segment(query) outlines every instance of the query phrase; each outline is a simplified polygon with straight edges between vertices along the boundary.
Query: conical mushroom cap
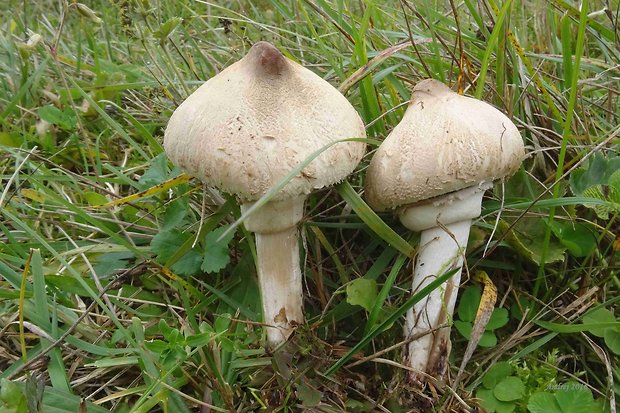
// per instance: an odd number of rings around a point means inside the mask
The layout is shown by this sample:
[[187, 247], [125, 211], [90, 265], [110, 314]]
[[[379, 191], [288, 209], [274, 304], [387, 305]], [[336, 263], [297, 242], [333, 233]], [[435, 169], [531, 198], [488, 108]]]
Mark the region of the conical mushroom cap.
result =
[[413, 88], [412, 98], [403, 118], [382, 143], [372, 159], [366, 175], [365, 198], [374, 209], [382, 211], [410, 204], [511, 175], [517, 170], [524, 156], [524, 145], [516, 126], [500, 111], [483, 101], [459, 95], [440, 82], [430, 79], [421, 82]]
[[[364, 125], [358, 114], [345, 97], [327, 82], [312, 72], [286, 58], [271, 43], [259, 42], [253, 46], [246, 56], [203, 84], [178, 107], [170, 119], [165, 132], [164, 147], [170, 159], [196, 177], [229, 193], [235, 194], [244, 202], [257, 200], [301, 162], [314, 152], [329, 143], [347, 138], [365, 138]], [[313, 161], [281, 191], [272, 200], [279, 201], [301, 196], [319, 188], [339, 182], [352, 172], [365, 153], [365, 144], [361, 142], [342, 142], [329, 148]]]

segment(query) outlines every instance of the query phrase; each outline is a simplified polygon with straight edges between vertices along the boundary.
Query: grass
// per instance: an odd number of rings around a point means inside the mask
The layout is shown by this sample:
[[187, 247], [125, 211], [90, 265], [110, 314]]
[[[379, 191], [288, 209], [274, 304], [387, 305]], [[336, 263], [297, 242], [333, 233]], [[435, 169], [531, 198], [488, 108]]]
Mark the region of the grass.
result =
[[[611, 411], [618, 393], [620, 332], [618, 325], [620, 170], [620, 64], [619, 1], [605, 1], [544, 1], [326, 0], [175, 1], [135, 0], [73, 2], [8, 0], [0, 10], [0, 174], [0, 411], [37, 411], [74, 411], [157, 412], [292, 410], [347, 411], [465, 410], [482, 402], [490, 411], [487, 376], [506, 361], [525, 389], [513, 408], [520, 412], [536, 411], [533, 401], [548, 394], [562, 402], [562, 385], [573, 382], [593, 398], [589, 411]], [[367, 124], [369, 152], [356, 172], [336, 188], [319, 191], [308, 199], [303, 226], [306, 325], [300, 326], [286, 352], [264, 350], [252, 235], [239, 225], [225, 241], [214, 236], [241, 217], [235, 199], [211, 191], [167, 162], [160, 142], [171, 111], [202, 82], [237, 60], [258, 40], [266, 40], [343, 91]], [[520, 129], [530, 156], [516, 176], [486, 194], [482, 217], [471, 230], [468, 273], [487, 272], [498, 289], [497, 309], [506, 309], [507, 323], [494, 331], [497, 343], [476, 349], [455, 389], [439, 385], [420, 393], [410, 390], [401, 361], [402, 315], [413, 302], [408, 293], [416, 242], [392, 215], [376, 215], [363, 201], [364, 172], [374, 150], [401, 118], [413, 84], [429, 76], [444, 81], [460, 91], [492, 103], [509, 115]], [[372, 306], [351, 305], [347, 286], [363, 277], [371, 287]], [[468, 340], [453, 328], [452, 379], [461, 363]], [[474, 277], [464, 277], [464, 287], [478, 284]]]

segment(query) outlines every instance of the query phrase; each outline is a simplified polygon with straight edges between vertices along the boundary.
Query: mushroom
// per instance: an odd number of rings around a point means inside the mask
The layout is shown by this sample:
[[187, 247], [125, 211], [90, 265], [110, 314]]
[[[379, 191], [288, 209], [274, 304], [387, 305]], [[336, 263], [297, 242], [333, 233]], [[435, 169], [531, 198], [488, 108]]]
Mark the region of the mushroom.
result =
[[[309, 70], [283, 56], [277, 48], [267, 42], [257, 42], [247, 55], [204, 83], [175, 110], [168, 123], [164, 138], [164, 148], [170, 159], [189, 173], [225, 192], [236, 195], [244, 212], [315, 151], [340, 140], [365, 137], [364, 125], [358, 114], [345, 97], [327, 82]], [[296, 324], [303, 322], [303, 302], [297, 226], [303, 216], [305, 199], [314, 190], [338, 183], [353, 171], [365, 153], [365, 143], [358, 141], [344, 141], [329, 147], [305, 167], [300, 174], [294, 177], [264, 205], [249, 215], [244, 224], [248, 230], [255, 233], [258, 276], [268, 343], [274, 346], [286, 340]]]
[[365, 196], [371, 207], [378, 211], [395, 209], [403, 225], [413, 231], [421, 231], [421, 237], [414, 269], [412, 292], [418, 291], [443, 274], [453, 271], [452, 277], [408, 311], [405, 324], [406, 337], [422, 336], [408, 344], [404, 363], [417, 372], [409, 376], [415, 382], [424, 382], [425, 373], [438, 378], [445, 376], [450, 348], [450, 328], [445, 326], [453, 314], [471, 221], [481, 215], [481, 203], [484, 192], [492, 186], [493, 181], [512, 175], [519, 167], [524, 156], [524, 145], [516, 126], [501, 112], [487, 103], [455, 93], [442, 83], [428, 78], [414, 87], [410, 103], [402, 120], [391, 132], [375, 153], [366, 175]]

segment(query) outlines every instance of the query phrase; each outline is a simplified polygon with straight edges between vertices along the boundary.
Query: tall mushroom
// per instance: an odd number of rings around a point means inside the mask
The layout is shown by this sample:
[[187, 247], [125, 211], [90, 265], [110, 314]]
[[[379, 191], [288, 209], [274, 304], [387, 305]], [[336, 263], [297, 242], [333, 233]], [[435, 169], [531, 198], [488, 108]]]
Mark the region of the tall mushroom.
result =
[[405, 364], [422, 373], [410, 375], [413, 381], [425, 381], [423, 372], [440, 378], [445, 374], [450, 347], [450, 329], [441, 326], [450, 321], [454, 309], [466, 245], [472, 220], [480, 216], [482, 196], [495, 180], [511, 175], [518, 169], [524, 156], [524, 145], [517, 128], [507, 117], [494, 107], [482, 101], [459, 95], [440, 82], [428, 78], [414, 87], [411, 101], [403, 118], [377, 150], [367, 171], [365, 195], [370, 205], [378, 211], [395, 209], [403, 225], [413, 231], [421, 231], [420, 245], [413, 274], [413, 292], [419, 291], [436, 278], [451, 270], [456, 271], [449, 280], [418, 303], [408, 312], [405, 325], [405, 335], [409, 337], [427, 333], [408, 345]]
[[[365, 137], [364, 125], [358, 114], [345, 97], [327, 82], [309, 70], [283, 56], [277, 48], [267, 42], [257, 42], [246, 56], [204, 83], [177, 108], [169, 120], [164, 137], [164, 149], [172, 161], [208, 184], [237, 196], [244, 211], [290, 173], [296, 166], [325, 145], [344, 139]], [[244, 224], [247, 229], [255, 233], [259, 283], [269, 344], [275, 345], [287, 339], [295, 324], [303, 322], [303, 304], [297, 226], [303, 215], [305, 198], [314, 190], [337, 183], [353, 171], [365, 153], [365, 143], [356, 141], [336, 143], [320, 154], [265, 205], [250, 215]]]

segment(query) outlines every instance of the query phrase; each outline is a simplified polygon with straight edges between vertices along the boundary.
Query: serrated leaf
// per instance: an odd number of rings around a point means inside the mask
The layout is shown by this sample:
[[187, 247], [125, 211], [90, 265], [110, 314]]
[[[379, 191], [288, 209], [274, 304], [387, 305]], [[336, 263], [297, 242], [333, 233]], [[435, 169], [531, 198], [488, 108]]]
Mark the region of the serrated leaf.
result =
[[201, 268], [204, 272], [213, 273], [220, 271], [228, 265], [230, 261], [230, 255], [228, 245], [234, 236], [235, 234], [235, 230], [226, 234], [224, 238], [219, 238], [229, 229], [229, 224], [215, 229], [207, 234], [204, 240], [205, 248]]
[[492, 366], [484, 376], [483, 379], [483, 386], [488, 389], [492, 389], [501, 381], [512, 374], [513, 370], [512, 366], [507, 362], [498, 362]]
[[461, 295], [459, 305], [457, 310], [460, 320], [472, 323], [475, 319], [478, 308], [481, 298], [481, 294], [480, 289], [476, 286], [470, 286], [465, 289]]
[[194, 275], [200, 272], [201, 266], [202, 261], [203, 263], [203, 256], [199, 252], [194, 249], [191, 249], [177, 261], [171, 266], [171, 270], [175, 273], [179, 275], [188, 276]]
[[496, 398], [501, 401], [512, 401], [519, 400], [524, 394], [525, 390], [525, 386], [520, 378], [513, 376], [509, 376], [500, 381], [493, 389], [493, 393]]
[[168, 205], [164, 214], [163, 224], [160, 229], [162, 231], [167, 231], [176, 228], [180, 227], [182, 223], [188, 212], [188, 206], [186, 198], [181, 198], [173, 202]]
[[187, 235], [180, 232], [179, 230], [174, 229], [170, 231], [163, 231], [153, 237], [151, 241], [151, 249], [157, 256], [157, 261], [163, 264], [171, 257], [174, 255], [177, 249], [181, 247], [187, 238]]
[[539, 392], [534, 394], [529, 398], [528, 402], [527, 407], [530, 413], [563, 413], [555, 398], [553, 394], [546, 392]]
[[[583, 316], [582, 321], [585, 324], [592, 324], [612, 322], [616, 321], [614, 314], [609, 310], [605, 308], [600, 308]], [[598, 337], [604, 337], [606, 328], [593, 328], [587, 330], [592, 334]]]
[[376, 281], [372, 279], [358, 278], [349, 283], [346, 288], [347, 299], [346, 302], [352, 305], [358, 305], [369, 311], [373, 308], [375, 300], [377, 296], [377, 286]]
[[118, 271], [127, 267], [128, 265], [128, 261], [136, 256], [130, 252], [112, 252], [110, 253], [102, 254], [96, 258], [93, 267], [96, 275], [100, 278], [106, 278]]

